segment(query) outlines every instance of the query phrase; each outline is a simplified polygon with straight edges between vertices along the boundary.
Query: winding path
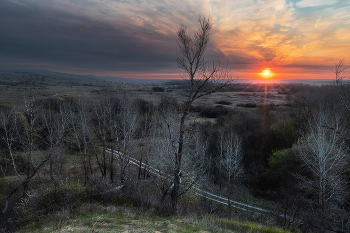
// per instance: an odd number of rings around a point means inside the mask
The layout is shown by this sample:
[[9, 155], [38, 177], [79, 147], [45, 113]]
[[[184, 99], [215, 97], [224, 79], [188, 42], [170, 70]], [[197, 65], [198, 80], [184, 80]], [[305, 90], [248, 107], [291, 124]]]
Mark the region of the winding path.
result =
[[[195, 191], [196, 195], [203, 197], [214, 202], [228, 206], [229, 201], [227, 197], [223, 197], [219, 195], [203, 190], [199, 188], [198, 184], [195, 183]], [[230, 204], [235, 208], [249, 212], [251, 212], [263, 214], [271, 214], [274, 212], [273, 211], [260, 207], [258, 207], [241, 202], [230, 200]], [[153, 167], [142, 162], [141, 163], [141, 167], [142, 169], [147, 168], [148, 170], [147, 171], [152, 174], [157, 176], [161, 176], [168, 179], [173, 179], [169, 175], [162, 172], [160, 170]], [[139, 161], [134, 158], [130, 157], [130, 163], [137, 166], [140, 166], [140, 161]], [[116, 155], [117, 156], [121, 154], [121, 153], [117, 151], [113, 151]], [[282, 214], [278, 216], [285, 218], [289, 217]], [[107, 152], [112, 153], [112, 150], [108, 148], [109, 149], [106, 149]]]

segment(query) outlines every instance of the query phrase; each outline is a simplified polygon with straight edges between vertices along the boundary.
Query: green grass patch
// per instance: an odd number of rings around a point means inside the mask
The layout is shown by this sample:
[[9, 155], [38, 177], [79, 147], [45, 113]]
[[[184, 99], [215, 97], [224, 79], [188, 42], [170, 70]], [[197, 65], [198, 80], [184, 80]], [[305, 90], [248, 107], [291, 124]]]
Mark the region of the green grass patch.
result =
[[51, 232], [181, 232], [203, 232], [240, 232], [283, 233], [290, 232], [281, 229], [262, 225], [255, 223], [213, 217], [209, 215], [200, 218], [187, 216], [173, 217], [165, 217], [142, 213], [136, 209], [131, 207], [121, 206], [117, 207], [113, 206], [105, 207], [97, 205], [85, 205], [78, 210], [71, 217], [69, 213], [61, 212], [47, 220], [31, 224], [18, 231], [19, 233], [30, 232], [42, 233]]

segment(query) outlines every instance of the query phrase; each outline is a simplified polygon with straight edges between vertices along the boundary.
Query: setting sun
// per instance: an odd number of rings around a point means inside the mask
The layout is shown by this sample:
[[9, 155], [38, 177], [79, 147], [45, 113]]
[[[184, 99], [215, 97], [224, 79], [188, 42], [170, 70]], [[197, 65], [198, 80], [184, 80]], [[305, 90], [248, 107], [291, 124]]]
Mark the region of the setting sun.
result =
[[268, 69], [266, 69], [261, 72], [263, 73], [261, 73], [264, 78], [270, 78], [271, 74], [271, 71]]
[[270, 71], [268, 69], [264, 71], [266, 72], [262, 73], [266, 76], [270, 75]]

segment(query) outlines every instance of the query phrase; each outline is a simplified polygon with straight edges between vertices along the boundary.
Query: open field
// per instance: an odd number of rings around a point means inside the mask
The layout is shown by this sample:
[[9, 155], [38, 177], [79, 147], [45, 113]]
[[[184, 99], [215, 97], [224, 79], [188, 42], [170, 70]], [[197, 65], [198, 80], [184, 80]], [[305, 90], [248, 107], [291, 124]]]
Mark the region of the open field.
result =
[[[47, 75], [43, 70], [38, 77], [34, 74], [25, 72], [0, 72], [0, 90], [2, 94], [0, 98], [0, 105], [7, 106], [20, 102], [23, 97], [22, 90], [26, 87], [25, 80], [32, 78], [40, 78], [39, 83], [42, 87], [42, 95], [46, 97], [60, 97], [84, 95], [90, 95], [95, 91], [99, 90], [103, 87], [108, 86], [131, 91], [131, 95], [135, 98], [140, 98], [155, 103], [159, 102], [160, 97], [164, 95], [174, 97], [180, 101], [184, 100], [183, 90], [179, 89], [167, 89], [165, 88], [172, 87], [164, 83], [148, 83], [126, 82], [109, 82], [95, 77], [81, 76], [50, 72]], [[223, 101], [229, 102], [228, 107], [233, 109], [235, 108], [242, 109], [236, 104], [243, 104], [252, 103], [258, 105], [274, 103], [277, 106], [285, 104], [286, 94], [280, 94], [279, 91], [284, 86], [278, 86], [274, 87], [269, 84], [268, 92], [264, 93], [264, 84], [261, 84], [263, 88], [258, 92], [251, 92], [239, 91], [222, 92], [214, 93], [209, 96], [205, 96], [195, 102], [196, 105], [211, 106], [218, 105], [218, 102]], [[154, 92], [151, 88], [155, 86], [159, 86], [163, 87], [168, 91], [164, 92]], [[249, 86], [249, 84], [238, 84], [241, 86]]]

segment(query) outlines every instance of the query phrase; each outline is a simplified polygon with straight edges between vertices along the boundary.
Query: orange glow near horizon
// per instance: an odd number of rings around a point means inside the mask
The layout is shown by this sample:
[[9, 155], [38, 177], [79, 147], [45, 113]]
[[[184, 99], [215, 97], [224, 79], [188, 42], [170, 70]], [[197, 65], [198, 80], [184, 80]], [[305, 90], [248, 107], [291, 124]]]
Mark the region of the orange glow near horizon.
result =
[[[245, 79], [250, 81], [255, 80], [258, 82], [275, 82], [279, 80], [310, 79], [334, 79], [334, 74], [330, 66], [324, 69], [316, 70], [308, 70], [297, 68], [278, 66], [267, 66], [257, 65], [257, 66], [245, 69], [231, 69], [230, 76], [231, 77], [239, 82], [244, 82]], [[116, 77], [138, 79], [182, 79], [182, 72], [165, 73], [167, 72], [151, 73], [145, 73], [141, 72], [137, 73], [133, 72], [120, 72], [116, 73], [105, 73], [101, 75], [112, 77]], [[268, 69], [269, 75], [264, 74]]]
[[271, 70], [271, 68], [265, 68], [264, 70], [257, 74], [261, 77], [259, 78], [267, 79], [276, 78], [274, 77], [275, 75]]

